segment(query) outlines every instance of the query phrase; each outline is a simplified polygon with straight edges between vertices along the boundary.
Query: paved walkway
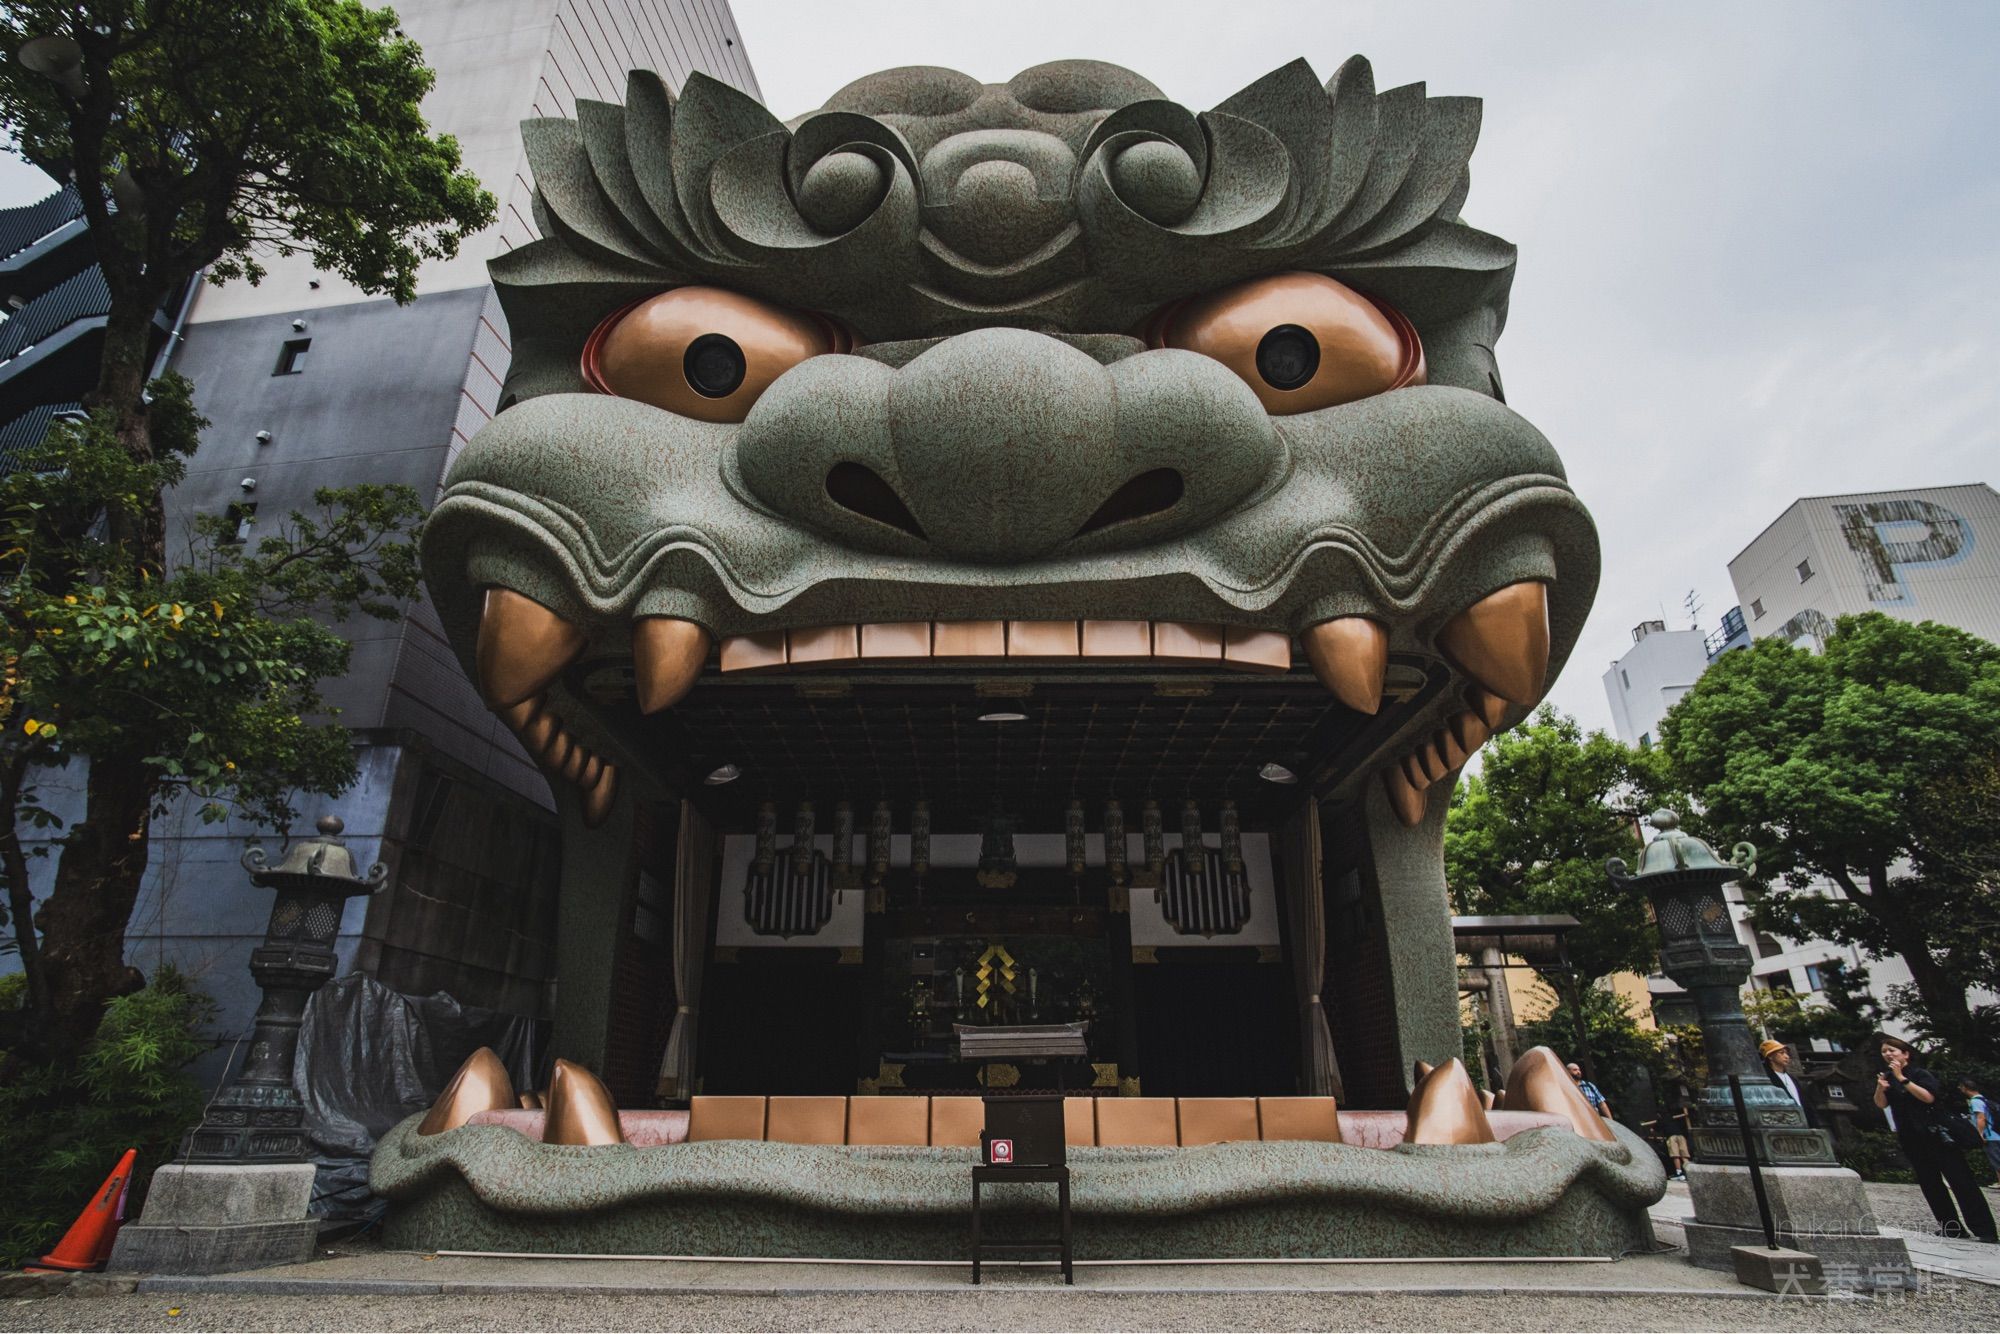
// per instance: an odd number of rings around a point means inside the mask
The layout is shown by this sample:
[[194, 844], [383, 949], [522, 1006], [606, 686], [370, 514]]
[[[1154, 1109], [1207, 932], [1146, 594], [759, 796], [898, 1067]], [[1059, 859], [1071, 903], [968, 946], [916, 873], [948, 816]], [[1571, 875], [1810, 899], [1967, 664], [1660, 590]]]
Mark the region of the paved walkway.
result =
[[[1713, 1329], [1858, 1330], [1892, 1327], [1931, 1331], [2000, 1329], [2000, 1249], [1885, 1228], [1905, 1238], [1928, 1280], [1922, 1293], [1809, 1299], [1777, 1297], [1741, 1287], [1729, 1275], [1693, 1268], [1674, 1248], [1617, 1261], [1082, 1263], [1069, 1289], [1052, 1266], [992, 1264], [983, 1288], [972, 1289], [966, 1264], [678, 1261], [419, 1254], [346, 1243], [305, 1265], [213, 1276], [0, 1281], [0, 1330], [474, 1329], [1007, 1329], [1023, 1331], [1078, 1329], [1528, 1329], [1666, 1331]], [[1679, 1219], [1692, 1209], [1678, 1184], [1653, 1212], [1662, 1243], [1679, 1242]]]
[[[1903, 1238], [1918, 1269], [1936, 1277], [2000, 1287], [2000, 1247], [1964, 1239], [1948, 1238], [1914, 1228], [1893, 1226], [1884, 1220], [1879, 1228], [1885, 1235]], [[1657, 1237], [1665, 1244], [1682, 1245], [1681, 1220], [1694, 1212], [1685, 1183], [1669, 1181], [1668, 1194], [1650, 1210]], [[1915, 1195], [1918, 1188], [1870, 1184], [1868, 1190], [1879, 1219], [1899, 1218], [1905, 1222], [1914, 1221], [1904, 1192]]]

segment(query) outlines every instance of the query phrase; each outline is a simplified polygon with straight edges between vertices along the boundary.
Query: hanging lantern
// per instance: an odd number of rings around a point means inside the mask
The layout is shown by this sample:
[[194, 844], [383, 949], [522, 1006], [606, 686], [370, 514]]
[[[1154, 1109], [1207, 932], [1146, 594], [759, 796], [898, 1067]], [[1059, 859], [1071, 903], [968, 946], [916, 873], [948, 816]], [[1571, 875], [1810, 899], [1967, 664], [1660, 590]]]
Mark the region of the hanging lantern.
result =
[[1104, 857], [1111, 884], [1121, 886], [1125, 884], [1127, 872], [1127, 856], [1126, 835], [1121, 805], [1117, 800], [1108, 800], [1105, 805], [1103, 817]]
[[1240, 877], [1244, 870], [1239, 817], [1234, 800], [1225, 800], [1222, 805], [1220, 820], [1220, 831], [1221, 857], [1226, 874], [1232, 878]]
[[869, 884], [879, 886], [885, 881], [890, 865], [892, 820], [888, 801], [879, 801], [873, 810], [868, 840]]
[[1181, 859], [1185, 873], [1191, 877], [1200, 877], [1205, 871], [1205, 851], [1198, 804], [1190, 798], [1184, 802], [1181, 814]]
[[919, 886], [930, 868], [931, 856], [931, 819], [927, 801], [915, 801], [912, 807], [910, 833], [910, 863], [913, 878]]
[[770, 874], [775, 863], [776, 853], [775, 835], [776, 817], [774, 803], [764, 802], [759, 807], [756, 818], [755, 851], [753, 866], [756, 875], [766, 876]]
[[1086, 840], [1084, 807], [1080, 800], [1074, 799], [1069, 803], [1066, 813], [1066, 848], [1068, 868], [1072, 876], [1081, 877], [1086, 869]]
[[1146, 873], [1150, 884], [1157, 887], [1165, 864], [1165, 856], [1162, 817], [1157, 800], [1147, 800], [1142, 807], [1142, 841]]
[[836, 886], [844, 888], [852, 885], [855, 879], [852, 864], [852, 844], [854, 825], [852, 807], [848, 801], [836, 802], [833, 818], [833, 843], [831, 862]]
[[989, 816], [987, 826], [982, 838], [981, 852], [976, 880], [983, 887], [991, 889], [1007, 889], [1013, 887], [1017, 879], [1017, 864], [1014, 844], [1012, 819], [996, 806]]
[[812, 802], [800, 803], [795, 815], [794, 833], [790, 853], [794, 874], [802, 876], [810, 871], [814, 849], [815, 814]]

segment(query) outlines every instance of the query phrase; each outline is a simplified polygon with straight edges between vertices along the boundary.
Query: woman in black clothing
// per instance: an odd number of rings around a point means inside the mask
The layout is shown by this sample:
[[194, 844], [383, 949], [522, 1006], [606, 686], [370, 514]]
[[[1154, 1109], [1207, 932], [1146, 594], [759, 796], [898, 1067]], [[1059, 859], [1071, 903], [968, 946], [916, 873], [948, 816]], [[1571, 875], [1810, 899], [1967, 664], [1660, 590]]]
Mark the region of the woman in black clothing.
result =
[[1884, 1035], [1879, 1038], [1884, 1071], [1878, 1075], [1873, 1104], [1892, 1111], [1899, 1142], [1944, 1236], [1973, 1235], [1990, 1244], [1996, 1241], [1995, 1220], [1960, 1151], [1951, 1140], [1939, 1114], [1943, 1086], [1934, 1074], [1913, 1064], [1914, 1049], [1905, 1041]]

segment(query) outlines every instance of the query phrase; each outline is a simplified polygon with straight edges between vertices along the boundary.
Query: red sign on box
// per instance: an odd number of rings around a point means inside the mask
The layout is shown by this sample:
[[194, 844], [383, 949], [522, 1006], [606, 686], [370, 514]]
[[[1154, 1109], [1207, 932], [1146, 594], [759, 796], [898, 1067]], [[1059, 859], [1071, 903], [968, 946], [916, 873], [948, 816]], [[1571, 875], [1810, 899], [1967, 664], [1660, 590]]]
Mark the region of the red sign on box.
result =
[[1004, 1138], [996, 1138], [989, 1141], [989, 1163], [996, 1165], [1011, 1165], [1014, 1161], [1014, 1143], [1012, 1139]]

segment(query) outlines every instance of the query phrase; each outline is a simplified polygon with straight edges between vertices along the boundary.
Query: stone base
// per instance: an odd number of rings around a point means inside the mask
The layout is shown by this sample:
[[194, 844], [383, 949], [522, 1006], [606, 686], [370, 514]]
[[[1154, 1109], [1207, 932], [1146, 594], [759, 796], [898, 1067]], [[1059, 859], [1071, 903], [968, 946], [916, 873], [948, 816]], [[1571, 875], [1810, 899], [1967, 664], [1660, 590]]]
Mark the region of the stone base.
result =
[[128, 1225], [120, 1230], [106, 1272], [188, 1275], [218, 1273], [300, 1263], [311, 1260], [318, 1231], [317, 1220], [309, 1218], [295, 1221], [224, 1225]]
[[[1780, 1230], [1777, 1234], [1778, 1245], [1785, 1250], [1817, 1255], [1821, 1270], [1844, 1291], [1865, 1291], [1880, 1288], [1915, 1288], [1915, 1270], [1903, 1239], [1871, 1234], [1798, 1234]], [[1752, 1249], [1768, 1254], [1762, 1230], [1713, 1225], [1686, 1218], [1683, 1223], [1689, 1262], [1697, 1267], [1737, 1273], [1737, 1249]]]
[[[1779, 1231], [1803, 1234], [1875, 1234], [1878, 1226], [1861, 1179], [1851, 1170], [1835, 1167], [1766, 1167], [1760, 1174], [1774, 1224]], [[1748, 1168], [1693, 1162], [1685, 1170], [1696, 1218], [1703, 1223], [1754, 1230], [1761, 1234], [1762, 1225]]]
[[1741, 1246], [1733, 1249], [1735, 1275], [1739, 1283], [1782, 1295], [1823, 1295], [1825, 1291], [1823, 1272], [1817, 1256], [1801, 1251], [1754, 1246]]
[[141, 1219], [120, 1230], [106, 1272], [200, 1274], [299, 1263], [311, 1258], [318, 1224], [308, 1213], [314, 1177], [311, 1164], [264, 1165], [168, 1165], [154, 1175]]

